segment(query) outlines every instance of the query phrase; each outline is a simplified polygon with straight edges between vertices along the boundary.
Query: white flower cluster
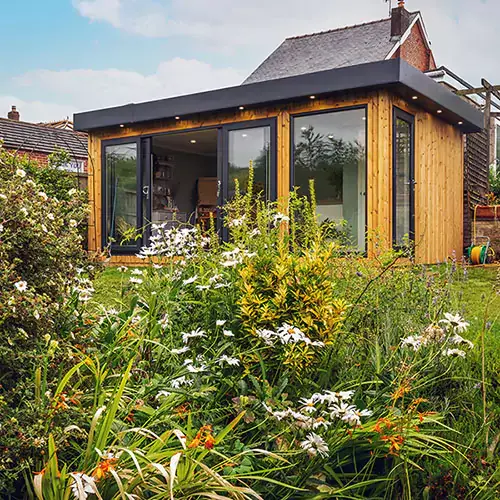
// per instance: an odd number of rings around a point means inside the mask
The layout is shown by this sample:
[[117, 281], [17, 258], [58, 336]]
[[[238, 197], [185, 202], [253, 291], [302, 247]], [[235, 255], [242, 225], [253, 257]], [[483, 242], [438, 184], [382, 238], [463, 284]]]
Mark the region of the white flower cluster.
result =
[[78, 299], [82, 302], [87, 302], [91, 299], [94, 292], [95, 291], [91, 280], [88, 278], [78, 276], [75, 278], [76, 284], [73, 288], [73, 292], [77, 293]]
[[141, 251], [137, 256], [143, 259], [154, 256], [173, 257], [177, 256], [187, 258], [192, 257], [198, 248], [200, 243], [203, 246], [209, 243], [209, 239], [205, 237], [201, 236], [199, 229], [195, 227], [169, 228], [167, 222], [160, 225], [152, 224], [152, 231], [153, 233], [150, 239], [150, 245], [142, 247]]
[[289, 408], [283, 411], [274, 411], [266, 405], [264, 405], [268, 412], [279, 421], [284, 420], [291, 420], [296, 427], [308, 430], [326, 429], [332, 425], [335, 420], [339, 420], [353, 427], [361, 426], [361, 418], [371, 416], [373, 412], [367, 409], [359, 410], [355, 405], [350, 402], [355, 391], [342, 391], [338, 392], [328, 391], [321, 393], [315, 393], [309, 398], [303, 398], [299, 400], [301, 407], [299, 411]]
[[422, 334], [410, 336], [402, 339], [401, 347], [409, 347], [416, 351], [420, 350], [423, 347], [442, 344], [444, 347], [441, 352], [443, 356], [451, 356], [466, 357], [466, 352], [457, 348], [450, 348], [447, 346], [465, 346], [472, 350], [474, 344], [468, 340], [463, 338], [459, 333], [465, 332], [469, 325], [459, 314], [454, 315], [449, 313], [444, 313], [445, 318], [439, 322], [443, 327], [435, 324], [427, 327]]
[[308, 337], [299, 329], [288, 324], [284, 323], [276, 332], [271, 330], [265, 329], [257, 330], [257, 335], [264, 340], [265, 343], [270, 346], [274, 345], [278, 342], [282, 344], [304, 343], [316, 347], [322, 347], [326, 344], [320, 341], [313, 341]]
[[224, 267], [235, 267], [240, 264], [242, 264], [245, 258], [251, 258], [256, 256], [256, 253], [246, 250], [238, 248], [240, 247], [236, 247], [232, 250], [221, 253], [222, 260], [220, 264]]

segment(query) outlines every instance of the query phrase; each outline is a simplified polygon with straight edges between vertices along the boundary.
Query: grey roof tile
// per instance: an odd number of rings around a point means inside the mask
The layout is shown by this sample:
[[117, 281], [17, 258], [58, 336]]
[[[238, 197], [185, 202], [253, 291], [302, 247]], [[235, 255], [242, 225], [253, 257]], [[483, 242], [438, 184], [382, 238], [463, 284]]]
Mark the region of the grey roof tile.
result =
[[0, 118], [0, 138], [6, 148], [45, 153], [50, 154], [59, 148], [64, 149], [73, 157], [81, 159], [86, 159], [88, 155], [87, 142], [87, 135], [83, 133], [53, 128], [48, 126]]
[[[384, 60], [397, 42], [391, 39], [391, 20], [388, 18], [363, 24], [303, 36], [288, 38], [242, 83], [246, 84], [298, 75], [348, 66]], [[419, 13], [412, 13], [411, 21]]]

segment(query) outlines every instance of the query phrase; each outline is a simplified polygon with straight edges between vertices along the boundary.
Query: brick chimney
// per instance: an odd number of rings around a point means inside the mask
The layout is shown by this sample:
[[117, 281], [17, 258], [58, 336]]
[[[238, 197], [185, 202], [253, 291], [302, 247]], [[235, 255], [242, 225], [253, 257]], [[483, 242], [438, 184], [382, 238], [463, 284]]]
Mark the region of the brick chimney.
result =
[[13, 105], [11, 111], [9, 111], [7, 116], [9, 120], [19, 121], [20, 119], [20, 113], [17, 111], [16, 106]]
[[410, 24], [410, 13], [405, 9], [405, 0], [400, 0], [398, 3], [398, 7], [392, 9], [391, 20], [391, 40], [396, 40], [402, 37], [408, 28]]

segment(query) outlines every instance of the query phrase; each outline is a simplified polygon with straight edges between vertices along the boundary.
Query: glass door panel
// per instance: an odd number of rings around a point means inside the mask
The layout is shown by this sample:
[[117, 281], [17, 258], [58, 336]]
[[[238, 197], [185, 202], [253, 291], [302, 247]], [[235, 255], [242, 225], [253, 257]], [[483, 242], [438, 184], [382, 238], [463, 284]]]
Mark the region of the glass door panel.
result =
[[137, 141], [104, 145], [103, 200], [103, 246], [110, 244], [113, 250], [131, 252], [140, 247], [141, 239], [137, 237], [142, 226], [142, 181], [139, 174], [140, 170]]
[[396, 246], [401, 246], [406, 240], [410, 241], [414, 239], [414, 188], [415, 182], [414, 178], [413, 123], [413, 117], [402, 111], [396, 109], [394, 113], [393, 162], [393, 241]]

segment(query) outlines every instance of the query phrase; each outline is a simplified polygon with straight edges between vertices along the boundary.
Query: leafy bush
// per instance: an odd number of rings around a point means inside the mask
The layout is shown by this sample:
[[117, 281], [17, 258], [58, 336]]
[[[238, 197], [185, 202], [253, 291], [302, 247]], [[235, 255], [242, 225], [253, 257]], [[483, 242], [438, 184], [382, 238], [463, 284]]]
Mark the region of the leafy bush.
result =
[[[456, 272], [407, 266], [396, 252], [366, 260], [348, 252], [343, 245], [333, 240], [330, 226], [317, 224], [314, 202], [291, 195], [289, 216], [277, 204], [263, 204], [248, 195], [236, 198], [227, 208], [228, 243], [218, 241], [213, 226], [207, 235], [192, 227], [154, 226], [152, 244], [140, 252], [147, 266], [131, 270], [121, 267], [123, 288], [114, 308], [79, 310], [78, 342], [71, 354], [79, 363], [59, 374], [59, 383], [49, 392], [43, 391], [36, 375], [33, 389], [42, 421], [37, 436], [43, 446], [31, 452], [31, 474], [26, 474], [26, 490], [31, 497], [50, 499], [75, 498], [335, 498], [498, 498], [498, 463], [487, 456], [484, 438], [497, 435], [500, 425], [488, 409], [485, 426], [477, 368], [480, 354], [476, 339], [467, 339], [467, 323], [458, 315], [450, 314], [449, 284]], [[487, 463], [482, 473], [477, 465]]]
[[82, 249], [78, 226], [86, 222], [87, 213], [81, 197], [76, 190], [64, 194], [67, 200], [58, 199], [47, 194], [44, 186], [36, 182], [26, 171], [36, 168], [32, 161], [0, 150], [0, 383], [0, 408], [3, 423], [0, 428], [0, 441], [2, 448], [0, 463], [0, 489], [17, 475], [16, 468], [35, 438], [30, 436], [31, 426], [37, 427], [35, 414], [32, 407], [34, 396], [33, 376], [41, 357], [45, 358], [42, 377], [46, 380], [48, 370], [56, 368], [60, 362], [63, 367], [67, 350], [63, 348], [64, 334], [71, 319], [67, 305], [78, 279], [78, 270], [85, 262], [85, 253]]

